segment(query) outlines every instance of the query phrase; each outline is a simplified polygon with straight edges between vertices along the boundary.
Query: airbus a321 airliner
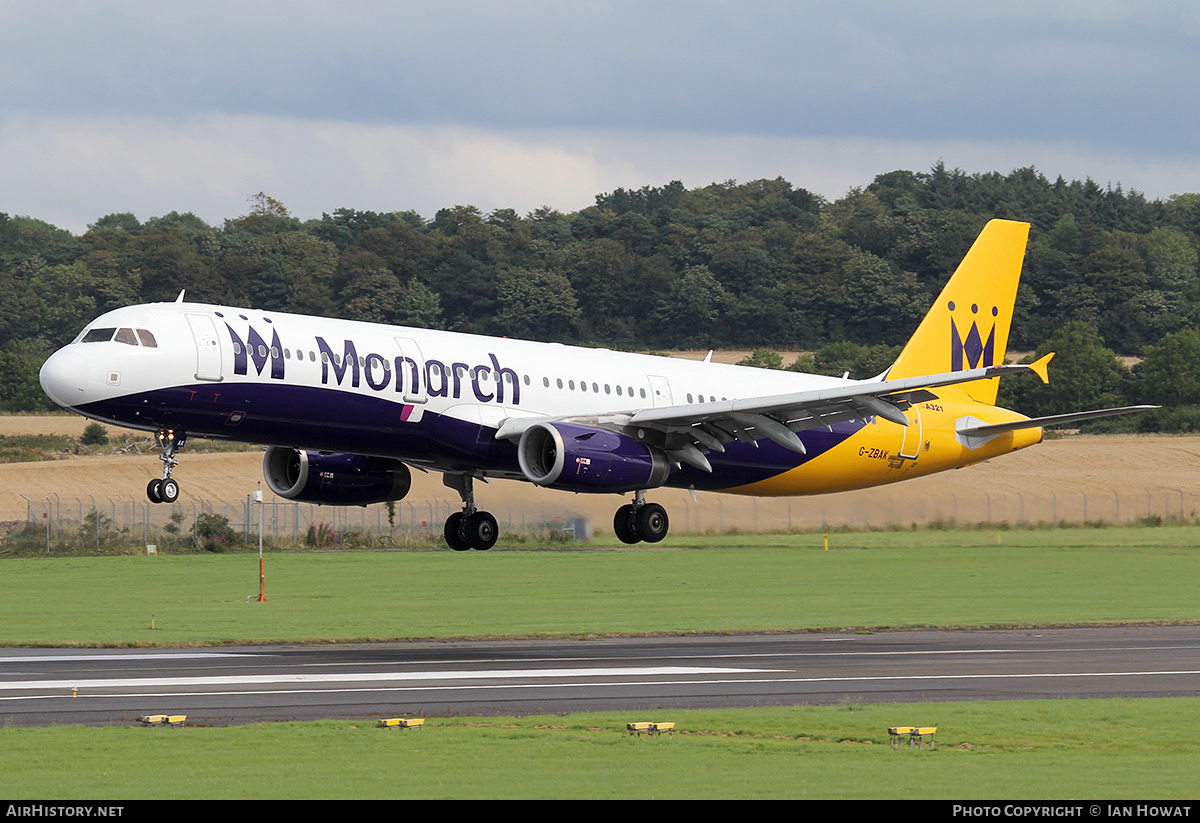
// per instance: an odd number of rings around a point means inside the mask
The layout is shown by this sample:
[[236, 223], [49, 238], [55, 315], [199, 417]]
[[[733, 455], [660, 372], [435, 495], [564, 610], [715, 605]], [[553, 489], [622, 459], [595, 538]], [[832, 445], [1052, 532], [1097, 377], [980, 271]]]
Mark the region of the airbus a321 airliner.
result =
[[464, 507], [445, 521], [445, 540], [454, 550], [489, 550], [498, 536], [496, 519], [476, 506], [473, 480], [505, 477], [567, 491], [634, 495], [615, 512], [614, 531], [623, 542], [660, 541], [669, 533], [667, 511], [645, 499], [646, 491], [663, 486], [751, 495], [806, 495], [875, 486], [972, 464], [1041, 442], [1043, 426], [1143, 408], [1108, 409], [1034, 420], [995, 405], [999, 375], [1031, 369], [1046, 381], [1048, 356], [1028, 366], [1003, 364], [1029, 225], [997, 219], [988, 223], [895, 363], [876, 379], [854, 380], [446, 332], [183, 302], [136, 305], [105, 313], [46, 361], [39, 376], [44, 390], [57, 404], [99, 421], [157, 433], [163, 469], [146, 489], [153, 502], [176, 501], [175, 457], [189, 435], [265, 444], [264, 475], [269, 488], [281, 498], [322, 504], [364, 505], [403, 498], [410, 488], [410, 467], [443, 473], [445, 485], [459, 491]]

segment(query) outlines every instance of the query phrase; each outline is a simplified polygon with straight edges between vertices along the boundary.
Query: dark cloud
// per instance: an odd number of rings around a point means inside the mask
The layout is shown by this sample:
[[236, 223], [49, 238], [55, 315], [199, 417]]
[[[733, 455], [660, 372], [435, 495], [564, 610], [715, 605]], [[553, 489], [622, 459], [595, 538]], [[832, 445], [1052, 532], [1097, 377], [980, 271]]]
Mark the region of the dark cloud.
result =
[[0, 10], [0, 154], [22, 160], [0, 165], [1, 212], [37, 214], [77, 229], [107, 212], [195, 211], [214, 221], [242, 212], [247, 195], [266, 190], [308, 218], [340, 206], [427, 213], [455, 202], [495, 207], [576, 209], [613, 188], [781, 176], [833, 199], [891, 169], [926, 170], [938, 161], [976, 173], [1034, 165], [1050, 176], [1089, 177], [1162, 196], [1200, 189], [1195, 77], [1200, 76], [1200, 13], [1185, 3], [1138, 4], [1121, 0], [1017, 0], [989, 5], [910, 0], [832, 3], [795, 0], [440, 0], [256, 0], [208, 0], [203, 3], [7, 0]]
[[87, 112], [180, 115], [217, 112], [399, 124], [453, 124], [492, 128], [591, 128], [832, 137], [1074, 139], [1125, 146], [1188, 147], [1197, 114], [1193, 87], [1200, 61], [1195, 22], [1184, 5], [1145, 9], [1141, 4], [1006, 4], [1000, 11], [972, 4], [749, 2], [475, 2], [285, 2], [176, 4], [31, 2], [0, 33], [0, 97], [8, 107], [77, 114]]

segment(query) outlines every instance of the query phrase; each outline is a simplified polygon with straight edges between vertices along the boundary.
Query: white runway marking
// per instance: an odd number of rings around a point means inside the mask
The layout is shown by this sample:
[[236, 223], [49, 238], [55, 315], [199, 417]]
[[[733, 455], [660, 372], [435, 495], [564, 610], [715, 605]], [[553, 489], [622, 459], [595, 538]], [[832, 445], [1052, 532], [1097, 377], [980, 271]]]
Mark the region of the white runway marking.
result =
[[149, 653], [124, 653], [102, 654], [96, 653], [74, 654], [51, 654], [43, 655], [31, 654], [20, 656], [0, 656], [0, 664], [7, 663], [69, 662], [84, 661], [139, 661], [152, 660], [258, 657], [265, 655], [238, 653], [194, 652], [153, 652]]
[[[80, 693], [80, 697], [97, 699], [110, 698], [173, 699], [222, 695], [255, 695], [385, 693], [436, 691], [536, 690], [554, 688], [605, 688], [636, 686], [726, 686], [732, 683], [743, 684], [850, 683], [880, 681], [949, 681], [954, 680], [1158, 676], [1200, 675], [1200, 670], [1169, 671], [1095, 672], [941, 675], [787, 678], [737, 678], [678, 680], [587, 680], [562, 683], [531, 682], [525, 683], [484, 683], [456, 684], [440, 682], [447, 674], [461, 677], [464, 673], [421, 673], [424, 677], [402, 676], [315, 677], [267, 678], [276, 682], [344, 682], [348, 680], [426, 680], [423, 684], [398, 684], [390, 686], [202, 691]], [[607, 669], [539, 670], [535, 673], [544, 677], [559, 676], [585, 677], [590, 674], [648, 674], [711, 673], [744, 674], [767, 673], [763, 670], [648, 669]], [[0, 697], [0, 702], [18, 700], [37, 700], [63, 698], [65, 681], [53, 681], [57, 693]], [[491, 677], [529, 676], [535, 672], [525, 671], [479, 672], [473, 674]], [[124, 682], [130, 685], [148, 686], [153, 684], [145, 680], [132, 679]], [[203, 678], [182, 678], [168, 681], [172, 685]], [[225, 681], [246, 679], [242, 678], [219, 678]]]
[[645, 667], [641, 668], [588, 668], [467, 670], [416, 672], [364, 672], [341, 674], [284, 674], [176, 677], [119, 678], [0, 681], [0, 690], [99, 689], [244, 686], [284, 684], [330, 684], [364, 682], [403, 682], [537, 678], [563, 678], [702, 675], [721, 674], [763, 674], [776, 670], [764, 669], [734, 669], [703, 667]]
[[[746, 676], [784, 673], [788, 670], [697, 667], [642, 667], [636, 668], [509, 669], [338, 674], [291, 674], [164, 678], [125, 678], [121, 679], [12, 681], [0, 684], [2, 690], [31, 690], [51, 693], [2, 696], [0, 702], [60, 698], [79, 688], [79, 697], [172, 698], [238, 694], [294, 694], [536, 689], [557, 688], [606, 688], [632, 686], [662, 686], [763, 685], [924, 681], [1089, 678], [1152, 676], [1198, 676], [1200, 670], [1080, 672], [994, 673], [943, 675], [932, 674], [811, 677], [750, 677]], [[694, 675], [731, 675], [727, 677], [673, 680], [645, 679], [632, 680], [611, 678], [685, 677]], [[510, 682], [521, 678], [543, 681], [522, 683]], [[566, 679], [570, 682], [547, 683], [550, 678]], [[302, 688], [253, 688], [276, 685]], [[174, 691], [188, 687], [210, 691]], [[477, 682], [487, 680], [509, 680], [505, 683]], [[372, 686], [351, 686], [367, 682], [379, 684]], [[470, 683], [450, 683], [455, 680], [477, 681]], [[149, 691], [153, 689], [173, 689], [169, 691]]]

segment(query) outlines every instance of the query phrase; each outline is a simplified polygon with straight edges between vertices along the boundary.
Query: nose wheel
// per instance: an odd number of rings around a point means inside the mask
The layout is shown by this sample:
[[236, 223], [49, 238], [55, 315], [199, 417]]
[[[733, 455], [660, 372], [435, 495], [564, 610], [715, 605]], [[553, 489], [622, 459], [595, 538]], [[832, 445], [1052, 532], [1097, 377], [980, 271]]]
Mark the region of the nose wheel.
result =
[[159, 457], [163, 464], [163, 478], [151, 480], [147, 487], [147, 498], [154, 503], [173, 503], [178, 499], [180, 491], [179, 484], [171, 476], [172, 471], [178, 464], [175, 454], [186, 443], [186, 433], [163, 429], [156, 432], [156, 439], [163, 454]]
[[171, 479], [162, 480], [160, 479], [155, 479], [150, 481], [147, 487], [147, 496], [150, 501], [156, 503], [172, 503], [179, 498], [179, 485], [175, 480]]

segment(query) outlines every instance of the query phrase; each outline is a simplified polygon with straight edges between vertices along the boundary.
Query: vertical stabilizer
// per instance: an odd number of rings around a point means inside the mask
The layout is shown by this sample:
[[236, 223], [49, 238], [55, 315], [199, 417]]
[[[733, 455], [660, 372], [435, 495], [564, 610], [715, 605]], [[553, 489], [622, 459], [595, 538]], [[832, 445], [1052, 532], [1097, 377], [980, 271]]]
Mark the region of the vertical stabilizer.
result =
[[[887, 379], [898, 379], [1003, 364], [1010, 330], [1018, 285], [1030, 226], [1026, 223], [993, 219], [985, 227], [887, 374]], [[995, 404], [999, 379], [990, 379], [941, 390], [963, 392], [976, 402]]]

